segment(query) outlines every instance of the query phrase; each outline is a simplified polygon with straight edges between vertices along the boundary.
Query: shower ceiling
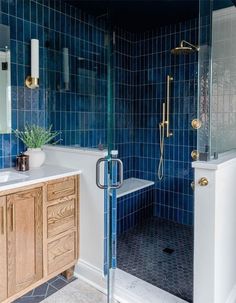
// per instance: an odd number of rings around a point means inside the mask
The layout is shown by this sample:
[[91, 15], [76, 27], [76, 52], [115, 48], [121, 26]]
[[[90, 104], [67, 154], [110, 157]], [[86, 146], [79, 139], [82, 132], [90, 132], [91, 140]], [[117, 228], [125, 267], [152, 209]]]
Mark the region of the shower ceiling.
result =
[[112, 0], [108, 1], [94, 0], [65, 0], [68, 2], [76, 6], [93, 15], [101, 15], [105, 13], [108, 7], [110, 9], [113, 23], [132, 32], [139, 32], [155, 28], [161, 25], [169, 24], [197, 17], [198, 15], [198, 0], [127, 0], [129, 1], [121, 0]]
[[[106, 13], [108, 7], [110, 9], [113, 23], [131, 32], [140, 32], [158, 27], [162, 25], [175, 24], [181, 21], [198, 17], [199, 7], [199, 0], [127, 0], [129, 1], [121, 0], [64, 0], [61, 1], [70, 3], [93, 15], [99, 16]], [[235, 0], [214, 0], [214, 8], [216, 9], [232, 5]]]

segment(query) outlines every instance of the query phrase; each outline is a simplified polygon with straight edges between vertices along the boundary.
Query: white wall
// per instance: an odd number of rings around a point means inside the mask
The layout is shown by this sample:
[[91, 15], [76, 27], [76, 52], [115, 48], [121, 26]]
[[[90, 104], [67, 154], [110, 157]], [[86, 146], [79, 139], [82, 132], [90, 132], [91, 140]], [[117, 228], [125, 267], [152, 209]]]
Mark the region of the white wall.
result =
[[[194, 303], [236, 303], [236, 205], [236, 152], [232, 152], [216, 160], [208, 162], [194, 162], [195, 172], [196, 187], [195, 191], [195, 207], [194, 268]], [[198, 183], [201, 177], [206, 177], [210, 183], [205, 187], [201, 187]]]
[[[72, 168], [78, 168], [82, 170], [82, 173], [80, 179], [80, 255], [78, 264], [76, 269], [77, 273], [85, 278], [92, 280], [91, 272], [95, 275], [97, 280], [96, 283], [100, 280], [101, 284], [104, 282], [102, 278], [103, 264], [103, 250], [104, 228], [104, 191], [100, 189], [96, 186], [96, 163], [98, 159], [106, 155], [106, 151], [100, 151], [93, 149], [88, 149], [52, 146], [45, 146], [44, 150], [46, 153], [46, 164], [55, 165]], [[103, 175], [101, 171], [101, 179], [103, 179]]]

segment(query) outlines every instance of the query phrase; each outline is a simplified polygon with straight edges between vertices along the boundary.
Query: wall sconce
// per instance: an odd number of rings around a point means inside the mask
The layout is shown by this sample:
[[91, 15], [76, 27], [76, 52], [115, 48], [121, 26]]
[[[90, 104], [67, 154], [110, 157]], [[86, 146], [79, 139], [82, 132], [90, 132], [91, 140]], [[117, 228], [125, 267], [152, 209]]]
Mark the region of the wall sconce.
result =
[[69, 89], [69, 52], [68, 48], [63, 48], [63, 81], [65, 86], [65, 90], [68, 91]]
[[31, 89], [34, 89], [39, 87], [39, 40], [37, 39], [31, 39], [31, 75], [26, 77], [25, 84], [26, 86]]

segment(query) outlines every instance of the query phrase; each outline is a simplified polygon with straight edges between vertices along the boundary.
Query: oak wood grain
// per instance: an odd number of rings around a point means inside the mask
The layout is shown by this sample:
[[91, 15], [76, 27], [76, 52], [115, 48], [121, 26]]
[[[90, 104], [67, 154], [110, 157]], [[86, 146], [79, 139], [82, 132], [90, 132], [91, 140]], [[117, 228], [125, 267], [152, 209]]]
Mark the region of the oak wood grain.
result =
[[43, 252], [42, 250], [43, 246], [42, 227], [42, 188], [32, 189], [33, 190], [18, 193], [7, 196], [8, 224], [7, 231], [8, 229], [8, 297], [16, 293], [41, 279], [43, 275], [42, 271], [43, 261], [42, 257]]
[[55, 200], [59, 198], [68, 196], [74, 194], [75, 194], [76, 188], [76, 177], [74, 176], [71, 177], [63, 178], [56, 181], [52, 181], [48, 182], [47, 187], [47, 197], [48, 201]]
[[7, 242], [6, 221], [6, 197], [0, 197], [0, 302], [2, 302], [7, 296]]
[[76, 232], [73, 232], [56, 240], [48, 244], [48, 272], [49, 274], [66, 265], [76, 260], [76, 253], [75, 246], [76, 236]]
[[76, 226], [76, 219], [75, 215], [76, 215], [75, 209], [76, 205], [76, 199], [74, 198], [67, 201], [62, 202], [55, 205], [49, 206], [47, 209], [47, 222], [48, 226], [47, 231], [49, 239], [51, 237], [59, 234]]
[[68, 277], [73, 275], [73, 268], [77, 261], [79, 254], [79, 176], [73, 176], [50, 181], [6, 191], [0, 193], [0, 299], [0, 303], [9, 303], [58, 274], [64, 272]]

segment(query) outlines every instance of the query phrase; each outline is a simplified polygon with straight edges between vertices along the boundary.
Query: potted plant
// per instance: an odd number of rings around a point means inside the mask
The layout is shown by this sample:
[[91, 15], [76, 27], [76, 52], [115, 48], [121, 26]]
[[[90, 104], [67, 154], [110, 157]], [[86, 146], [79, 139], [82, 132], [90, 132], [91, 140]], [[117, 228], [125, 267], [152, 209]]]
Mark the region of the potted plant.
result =
[[[60, 134], [60, 133], [56, 131], [52, 131], [52, 125], [47, 129], [44, 128], [36, 125], [26, 125], [23, 131], [15, 130], [14, 132], [17, 138], [18, 138], [26, 145], [27, 149], [28, 150], [24, 153], [29, 156], [29, 164], [30, 168], [35, 168], [39, 167], [44, 163], [45, 159], [45, 153], [42, 149], [43, 145], [44, 145], [51, 142], [54, 138]], [[57, 140], [57, 141], [52, 144], [55, 144], [57, 143], [61, 140]]]

